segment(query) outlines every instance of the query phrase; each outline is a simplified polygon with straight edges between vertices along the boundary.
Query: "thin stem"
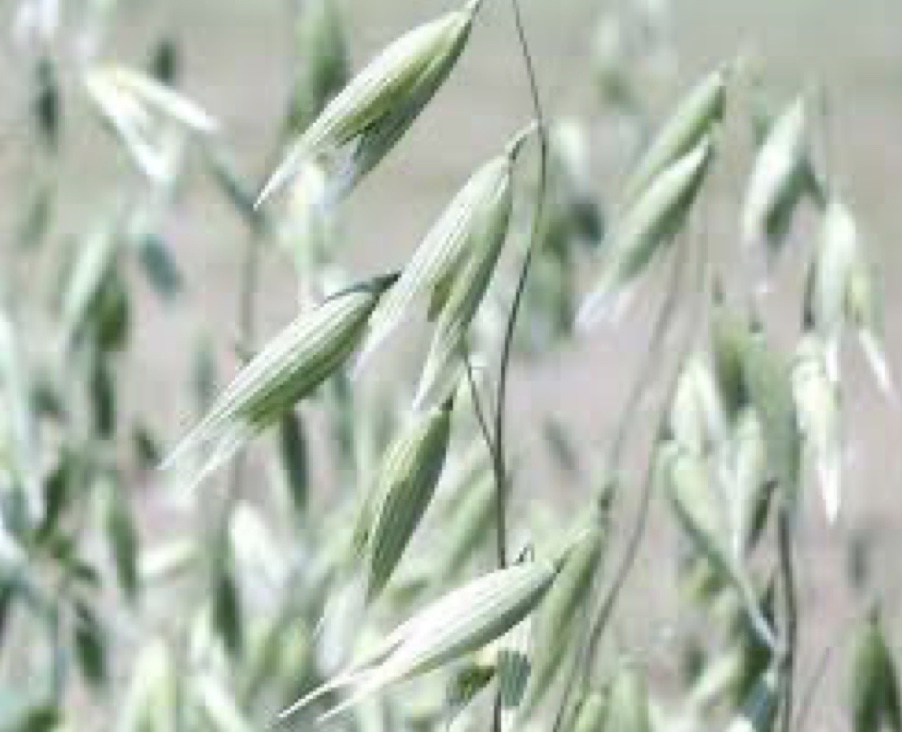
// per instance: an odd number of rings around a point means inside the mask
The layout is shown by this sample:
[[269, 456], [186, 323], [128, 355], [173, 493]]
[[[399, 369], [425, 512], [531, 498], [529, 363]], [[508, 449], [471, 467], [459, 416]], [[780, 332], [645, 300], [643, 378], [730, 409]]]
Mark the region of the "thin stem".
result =
[[508, 376], [516, 324], [534, 256], [540, 226], [542, 222], [547, 182], [548, 154], [547, 129], [533, 61], [523, 21], [519, 0], [511, 0], [518, 41], [522, 54], [536, 120], [536, 129], [540, 149], [538, 197], [533, 215], [529, 243], [519, 274], [515, 292], [505, 331], [502, 349], [496, 402], [493, 470], [496, 484], [497, 559], [499, 567], [505, 567], [508, 561], [506, 520], [508, 481], [505, 447], [505, 418]]
[[831, 641], [823, 650], [812, 673], [810, 678], [801, 693], [797, 712], [793, 728], [797, 730], [804, 730], [818, 690], [826, 676], [828, 669], [836, 648], [836, 644]]
[[794, 566], [792, 540], [792, 522], [791, 507], [784, 501], [780, 507], [778, 522], [778, 554], [779, 568], [783, 586], [785, 621], [785, 628], [781, 651], [780, 666], [783, 705], [780, 728], [781, 732], [790, 732], [792, 727], [794, 700], [794, 682], [798, 625], [797, 593]]
[[676, 256], [667, 285], [666, 293], [652, 328], [645, 357], [642, 361], [639, 372], [633, 382], [607, 454], [607, 467], [616, 474], [620, 469], [628, 436], [639, 412], [643, 397], [661, 361], [660, 356], [666, 344], [669, 330], [673, 321], [679, 289], [687, 257]]
[[[583, 689], [587, 685], [593, 660], [597, 653], [598, 646], [637, 559], [648, 524], [654, 478], [654, 456], [651, 455], [646, 467], [636, 519], [630, 531], [623, 557], [606, 594], [599, 604], [595, 619], [587, 629], [587, 638], [582, 647], [582, 657], [571, 669], [553, 729], [558, 732], [566, 719], [569, 702], [575, 688]], [[638, 413], [642, 398], [661, 360], [660, 353], [663, 349], [678, 310], [677, 304], [686, 264], [692, 254], [680, 256], [677, 250], [666, 292], [653, 327], [647, 355], [634, 382], [608, 454], [608, 466], [615, 478], [620, 471], [624, 448], [631, 425]], [[683, 361], [692, 343], [691, 333], [682, 344], [676, 359], [676, 364], [666, 388], [663, 405], [654, 434], [655, 441], [664, 431], [669, 414], [668, 406], [672, 401], [680, 373], [679, 366]], [[697, 310], [707, 302], [707, 242], [704, 237], [698, 257], [699, 271], [697, 275], [701, 295], [697, 300]], [[699, 321], [700, 312], [690, 313], [690, 326]]]
[[[555, 732], [559, 731], [567, 716], [567, 708], [574, 689], [583, 689], [587, 685], [593, 660], [597, 654], [599, 644], [614, 612], [618, 600], [635, 565], [648, 524], [654, 481], [654, 456], [652, 452], [647, 463], [635, 522], [631, 528], [622, 560], [617, 569], [608, 591], [601, 601], [594, 619], [588, 630], [588, 638], [584, 645], [581, 660], [572, 667], [570, 675], [554, 726]], [[669, 413], [667, 407], [671, 401], [679, 375], [679, 369], [675, 368], [667, 387], [663, 404], [655, 434], [655, 443], [664, 430]], [[682, 362], [688, 345], [688, 340], [677, 361]]]
[[468, 385], [474, 407], [474, 411], [485, 443], [491, 457], [494, 459], [496, 454], [495, 447], [490, 431], [485, 409], [482, 402], [478, 389], [468, 348], [465, 346], [462, 356], [464, 363], [467, 377]]
[[[508, 376], [516, 324], [538, 240], [543, 217], [548, 173], [548, 147], [547, 128], [532, 56], [524, 25], [519, 0], [510, 0], [519, 45], [529, 86], [536, 124], [536, 131], [539, 143], [539, 176], [537, 196], [526, 253], [519, 273], [513, 300], [506, 325], [501, 355], [495, 410], [495, 433], [493, 457], [493, 469], [495, 480], [496, 510], [496, 549], [498, 566], [502, 568], [508, 564], [507, 531], [507, 506], [508, 476], [505, 449], [505, 419]], [[499, 732], [501, 728], [501, 699], [499, 690], [495, 698], [492, 727], [494, 732]]]

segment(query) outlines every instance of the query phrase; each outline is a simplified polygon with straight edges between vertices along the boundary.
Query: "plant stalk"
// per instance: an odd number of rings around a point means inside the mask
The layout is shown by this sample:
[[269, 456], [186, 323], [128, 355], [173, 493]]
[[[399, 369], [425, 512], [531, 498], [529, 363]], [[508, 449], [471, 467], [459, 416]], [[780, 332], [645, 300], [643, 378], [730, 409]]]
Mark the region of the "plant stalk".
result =
[[497, 559], [499, 567], [507, 567], [508, 559], [506, 520], [508, 484], [509, 480], [506, 459], [505, 438], [507, 386], [515, 329], [537, 244], [539, 231], [543, 218], [548, 172], [548, 147], [547, 128], [533, 60], [526, 33], [519, 0], [511, 0], [511, 7], [530, 91], [536, 123], [536, 132], [539, 143], [539, 178], [536, 205], [533, 214], [529, 242], [519, 273], [511, 309], [507, 320], [501, 354], [495, 413], [493, 467], [496, 486], [497, 539]]

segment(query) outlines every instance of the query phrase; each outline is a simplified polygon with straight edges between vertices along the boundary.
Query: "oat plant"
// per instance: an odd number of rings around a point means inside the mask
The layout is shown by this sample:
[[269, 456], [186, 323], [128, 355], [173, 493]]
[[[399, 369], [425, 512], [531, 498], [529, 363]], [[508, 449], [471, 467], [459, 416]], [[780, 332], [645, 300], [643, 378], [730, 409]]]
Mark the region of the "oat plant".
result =
[[[275, 729], [569, 731], [718, 729], [768, 732], [813, 729], [840, 714], [855, 732], [902, 731], [896, 656], [898, 599], [868, 576], [867, 541], [849, 546], [852, 617], [839, 629], [815, 628], [810, 586], [842, 570], [811, 558], [811, 522], [822, 520], [839, 546], [849, 521], [846, 496], [870, 490], [854, 475], [849, 443], [860, 434], [847, 405], [873, 384], [880, 408], [898, 417], [894, 369], [886, 346], [880, 270], [869, 227], [829, 155], [831, 115], [821, 90], [775, 94], [746, 55], [716, 61], [692, 83], [675, 82], [675, 4], [632, 1], [601, 11], [580, 77], [567, 82], [588, 100], [578, 115], [558, 108], [537, 34], [544, 9], [528, 0], [453, 0], [443, 12], [400, 30], [358, 68], [349, 2], [293, 0], [279, 7], [291, 46], [281, 112], [268, 141], [236, 136], [213, 90], [195, 86], [177, 27], [164, 28], [140, 54], [115, 43], [116, 29], [135, 17], [128, 3], [17, 0], [0, 9], [11, 33], [13, 142], [1, 141], [15, 168], [0, 291], [0, 730], [165, 732]], [[358, 271], [346, 244], [364, 182], [408, 144], [495, 21], [507, 16], [529, 111], [440, 192], [444, 199], [400, 261], [377, 249], [369, 272]], [[582, 432], [563, 405], [572, 386], [562, 364], [605, 346], [616, 358], [595, 365], [594, 385], [625, 375], [619, 400]], [[225, 252], [237, 286], [225, 309], [206, 263]], [[553, 419], [530, 407], [539, 374], [551, 375], [559, 413]], [[294, 296], [280, 325], [265, 315], [287, 279]], [[663, 654], [650, 649], [661, 617], [670, 629]], [[637, 364], [628, 364], [628, 335], [642, 343]], [[872, 384], [860, 379], [854, 358], [867, 365]], [[194, 295], [220, 303], [200, 313]]]

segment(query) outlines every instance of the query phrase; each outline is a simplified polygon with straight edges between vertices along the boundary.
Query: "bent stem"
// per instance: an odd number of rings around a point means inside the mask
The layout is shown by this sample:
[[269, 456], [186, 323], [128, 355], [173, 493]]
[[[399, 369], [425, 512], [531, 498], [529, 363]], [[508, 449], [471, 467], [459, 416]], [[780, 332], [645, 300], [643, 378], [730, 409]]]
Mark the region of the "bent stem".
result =
[[[594, 618], [586, 627], [586, 637], [577, 654], [577, 660], [571, 666], [553, 728], [554, 732], [559, 732], [567, 719], [574, 690], [586, 688], [599, 644], [637, 559], [648, 523], [654, 479], [654, 457], [652, 453], [646, 467], [635, 521], [630, 530], [624, 554], [605, 595], [600, 599]], [[677, 249], [664, 297], [654, 322], [648, 348], [648, 353], [633, 383], [608, 452], [606, 468], [615, 477], [620, 471], [627, 438], [641, 406], [642, 400], [661, 360], [660, 356], [673, 326], [678, 309], [677, 304], [691, 250], [681, 256]], [[675, 367], [666, 386], [662, 407], [654, 433], [653, 449], [659, 437], [666, 429], [669, 412], [668, 406], [672, 401], [680, 373], [680, 367], [692, 344], [691, 332], [680, 346]], [[699, 254], [697, 278], [702, 296], [697, 302], [704, 305], [707, 288], [707, 243], [703, 241]], [[699, 320], [700, 312], [690, 313], [690, 326]]]
[[[530, 92], [535, 119], [535, 129], [539, 144], [539, 175], [537, 195], [526, 254], [520, 269], [510, 312], [506, 324], [500, 362], [495, 411], [495, 432], [493, 456], [493, 469], [495, 480], [496, 512], [496, 549], [498, 567], [503, 568], [508, 564], [507, 533], [507, 505], [508, 477], [505, 448], [505, 419], [508, 377], [515, 329], [536, 248], [543, 217], [548, 173], [548, 147], [547, 128], [533, 60], [526, 33], [519, 0], [511, 0], [511, 8]], [[501, 697], [500, 688], [495, 697], [492, 728], [496, 732], [501, 730]]]
[[505, 419], [508, 377], [515, 329], [535, 251], [543, 215], [547, 182], [548, 154], [547, 128], [532, 56], [525, 30], [519, 0], [511, 0], [511, 6], [530, 91], [535, 118], [535, 129], [539, 143], [539, 179], [536, 205], [533, 214], [526, 254], [520, 269], [510, 312], [506, 324], [502, 348], [497, 393], [494, 432], [493, 470], [496, 484], [497, 545], [497, 560], [499, 567], [504, 568], [508, 563], [506, 519], [508, 480], [505, 446]]

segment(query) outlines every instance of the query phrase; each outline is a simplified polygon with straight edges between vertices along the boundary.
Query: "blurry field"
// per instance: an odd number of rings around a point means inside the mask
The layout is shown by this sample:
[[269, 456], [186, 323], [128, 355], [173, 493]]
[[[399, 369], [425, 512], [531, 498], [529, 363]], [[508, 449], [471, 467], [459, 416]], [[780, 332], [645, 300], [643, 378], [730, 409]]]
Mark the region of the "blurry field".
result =
[[[679, 77], [687, 82], [742, 49], [762, 72], [787, 92], [824, 83], [829, 90], [831, 165], [857, 211], [880, 265], [887, 292], [887, 338], [891, 359], [902, 371], [902, 293], [902, 215], [899, 204], [902, 170], [902, 7], [897, 0], [757, 0], [674, 0]], [[487, 2], [486, 15], [459, 70], [395, 155], [364, 184], [347, 208], [347, 249], [340, 255], [360, 273], [397, 267], [463, 178], [529, 117], [528, 98], [506, 1]], [[281, 125], [290, 39], [282, 3], [271, 0], [160, 0], [138, 5], [114, 46], [124, 60], [141, 61], [160, 30], [173, 30], [185, 50], [185, 88], [221, 118], [245, 170], [260, 177], [267, 168], [274, 131]], [[802, 543], [805, 589], [805, 668], [825, 639], [839, 635], [852, 605], [845, 584], [846, 547], [853, 531], [875, 538], [874, 569], [893, 601], [893, 618], [898, 622], [900, 581], [893, 565], [902, 523], [902, 422], [880, 400], [855, 351], [847, 361], [855, 375], [846, 407], [850, 415], [845, 514], [839, 527], [829, 531], [813, 496], [805, 512]], [[138, 311], [129, 371], [137, 376], [126, 399], [153, 406], [158, 425], [172, 436], [189, 422], [190, 414], [179, 401], [196, 336], [209, 335], [228, 369], [237, 276], [243, 233], [240, 222], [209, 193], [190, 194], [170, 232], [188, 281], [187, 306], [171, 311], [149, 296]], [[617, 415], [632, 372], [646, 351], [643, 313], [619, 329], [604, 329], [515, 377], [512, 387], [512, 449], [522, 458], [536, 453], [544, 414], [554, 414], [586, 445], [599, 444]], [[549, 114], [598, 112], [590, 74], [591, 29], [603, 3], [585, 0], [523, 0]], [[661, 561], [657, 538], [670, 530], [667, 520], [656, 519], [639, 570], [628, 587], [618, 630], [652, 671], [666, 677], [677, 664], [667, 639], [675, 621], [661, 597], [671, 590], [670, 561]], [[356, 65], [406, 28], [448, 6], [436, 0], [345, 1]], [[73, 216], [84, 216], [109, 184], [109, 156], [97, 155], [98, 146], [110, 143], [91, 132], [69, 174], [86, 192]], [[265, 271], [261, 336], [271, 332], [295, 312], [291, 269], [272, 257]], [[521, 474], [530, 489], [559, 495], [563, 506], [572, 501], [577, 489], [546, 463], [525, 461]], [[731, 246], [736, 235], [736, 200], [714, 200], [707, 235]], [[617, 178], [599, 176], [599, 194], [616, 194]], [[663, 111], [670, 96], [658, 99]]]

